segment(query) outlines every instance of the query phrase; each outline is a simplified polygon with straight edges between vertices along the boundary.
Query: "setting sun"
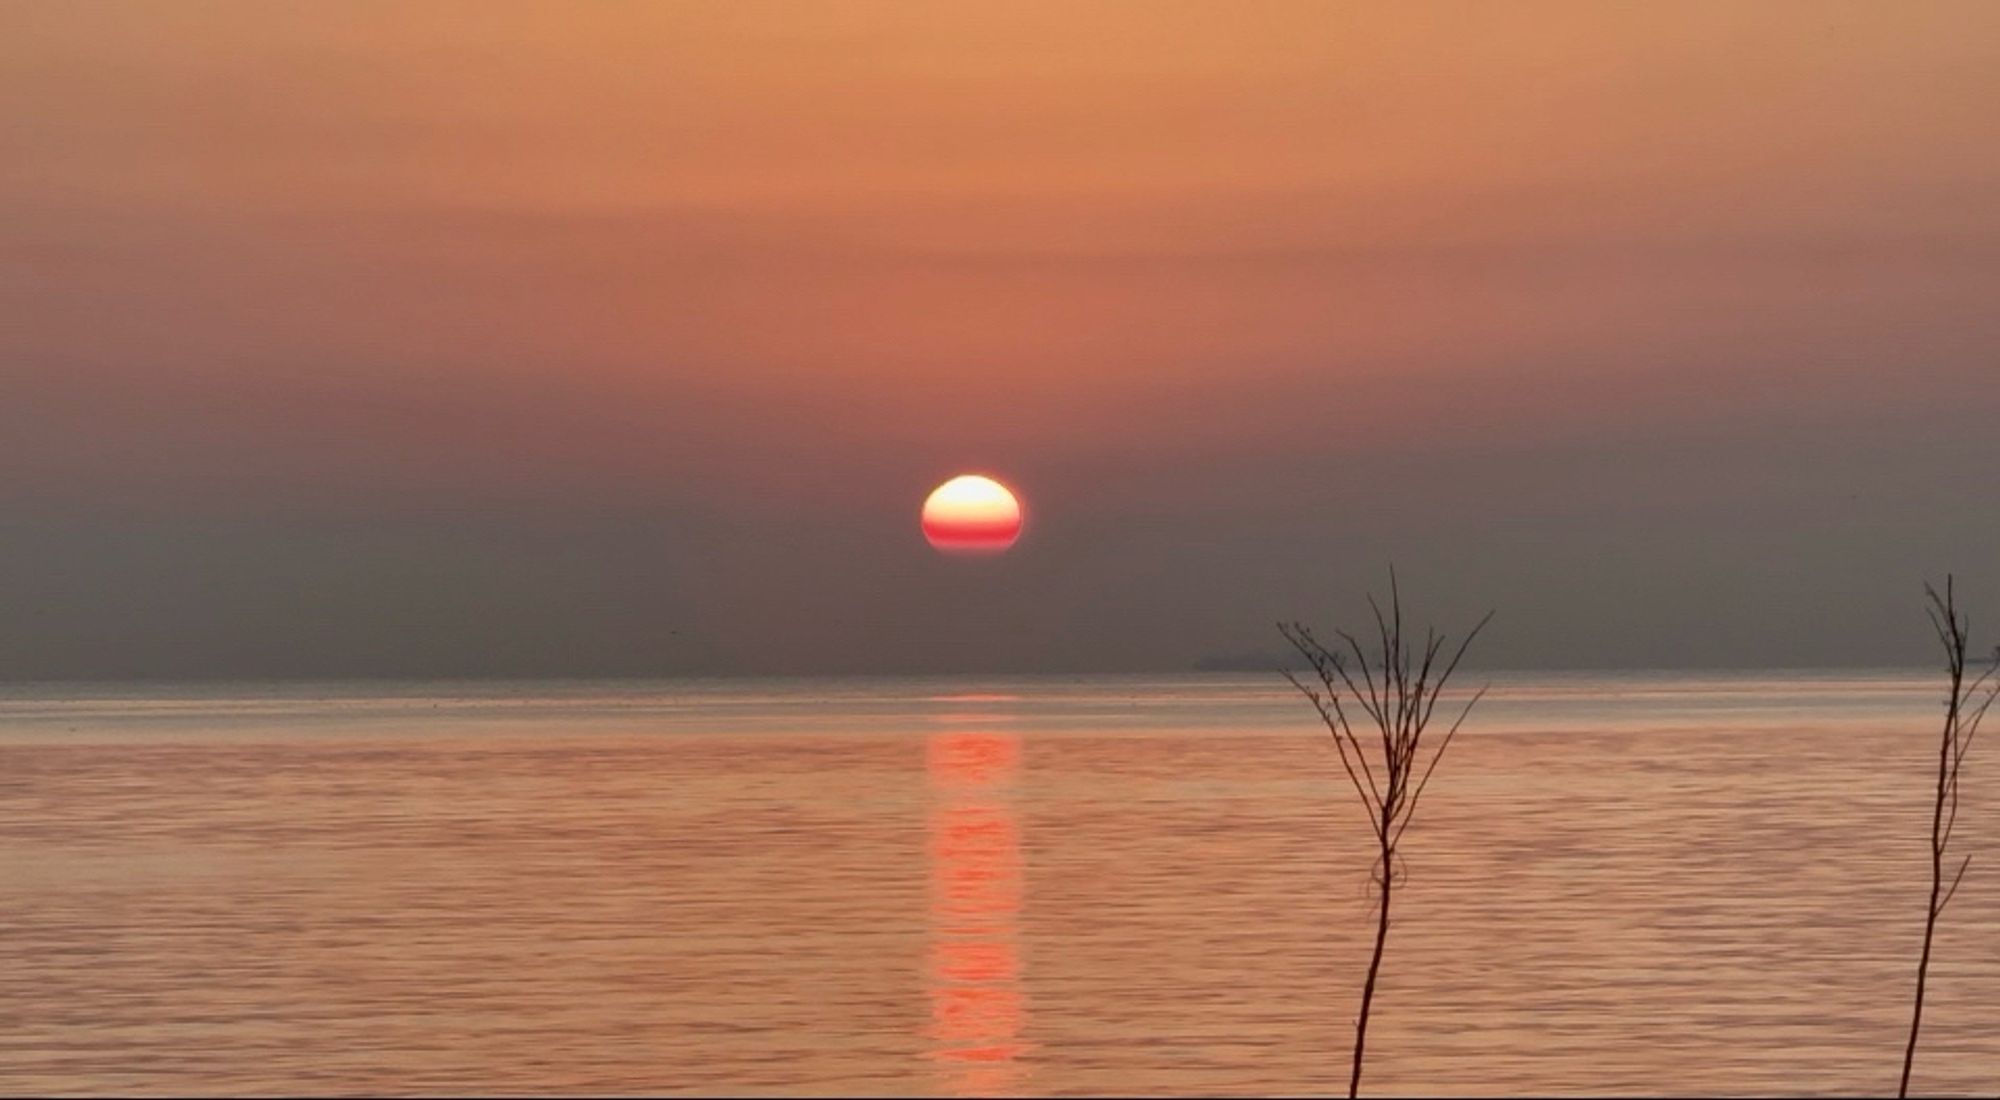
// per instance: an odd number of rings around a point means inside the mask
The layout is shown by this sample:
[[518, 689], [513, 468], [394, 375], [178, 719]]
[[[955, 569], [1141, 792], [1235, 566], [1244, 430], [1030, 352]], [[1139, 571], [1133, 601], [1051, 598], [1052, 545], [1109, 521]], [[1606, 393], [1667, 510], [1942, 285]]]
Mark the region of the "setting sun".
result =
[[1018, 540], [1022, 525], [1022, 510], [1014, 493], [999, 482], [981, 475], [960, 475], [940, 485], [926, 498], [921, 515], [922, 528], [930, 544], [940, 551], [965, 554], [990, 554], [1004, 552]]
[[2000, 1100], [2000, 744], [1966, 751], [2000, 683], [2000, 0], [1125, 2], [0, 0], [0, 789], [0, 976], [1, 1095], [690, 1093], [729, 1096], [1977, 1095]]

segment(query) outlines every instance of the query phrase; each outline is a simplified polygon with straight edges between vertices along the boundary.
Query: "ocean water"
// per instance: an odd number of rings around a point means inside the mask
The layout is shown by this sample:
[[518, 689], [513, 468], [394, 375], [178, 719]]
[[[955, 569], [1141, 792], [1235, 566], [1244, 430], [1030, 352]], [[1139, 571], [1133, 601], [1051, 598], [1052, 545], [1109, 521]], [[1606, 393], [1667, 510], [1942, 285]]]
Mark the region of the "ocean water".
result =
[[[0, 689], [0, 1093], [574, 1093], [1211, 1094], [1344, 1092], [1351, 1027], [1372, 928], [1366, 827], [1312, 712], [1274, 677], [358, 685], [22, 686]], [[1923, 915], [1938, 681], [1930, 674], [1502, 675], [1453, 747], [1411, 832], [1371, 1034], [1364, 1092], [1866, 1094], [1895, 1087]], [[2000, 1086], [2000, 772], [1999, 743], [1975, 745], [1958, 843], [1980, 855], [1941, 927], [1915, 1087], [1921, 1092], [1993, 1094]]]

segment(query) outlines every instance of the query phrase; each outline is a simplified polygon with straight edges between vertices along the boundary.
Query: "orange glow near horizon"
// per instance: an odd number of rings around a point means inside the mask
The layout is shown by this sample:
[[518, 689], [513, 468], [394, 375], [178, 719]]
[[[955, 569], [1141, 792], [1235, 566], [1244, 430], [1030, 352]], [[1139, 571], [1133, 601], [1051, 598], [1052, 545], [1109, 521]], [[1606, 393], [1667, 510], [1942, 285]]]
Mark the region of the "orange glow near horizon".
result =
[[[131, 0], [119, 5], [12, 5], [0, 63], [23, 110], [1, 178], [16, 252], [68, 256], [23, 285], [9, 344], [9, 405], [63, 416], [45, 431], [0, 433], [59, 499], [147, 500], [170, 494], [311, 503], [390, 497], [572, 499], [613, 486], [683, 486], [706, 507], [788, 494], [845, 508], [858, 469], [903, 470], [897, 455], [1037, 455], [1038, 464], [1123, 464], [1146, 507], [1212, 495], [1284, 512], [1275, 479], [1222, 474], [1218, 462], [1281, 470], [1460, 442], [1505, 454], [1618, 437], [1734, 431], [1745, 404], [1787, 411], [1798, 393], [1871, 424], [1883, 402], [1974, 388], [1989, 369], [1985, 242], [2000, 220], [1981, 182], [2000, 172], [1985, 105], [2000, 95], [2000, 4], [1842, 5], [1804, 37], [1784, 5], [1608, 5], [1552, 0], [1527, 19], [1506, 6], [1338, 5], [1287, 0], [1239, 6], [1168, 0], [1142, 5], [471, 4], [319, 6]], [[1833, 364], [1896, 361], [1913, 330], [1937, 334], [1926, 377]]]
[[961, 475], [946, 482], [933, 491], [922, 506], [921, 521], [924, 534], [934, 549], [959, 554], [995, 554], [1009, 549], [1019, 538], [1023, 520], [1022, 510], [1015, 494], [996, 480], [980, 475]]

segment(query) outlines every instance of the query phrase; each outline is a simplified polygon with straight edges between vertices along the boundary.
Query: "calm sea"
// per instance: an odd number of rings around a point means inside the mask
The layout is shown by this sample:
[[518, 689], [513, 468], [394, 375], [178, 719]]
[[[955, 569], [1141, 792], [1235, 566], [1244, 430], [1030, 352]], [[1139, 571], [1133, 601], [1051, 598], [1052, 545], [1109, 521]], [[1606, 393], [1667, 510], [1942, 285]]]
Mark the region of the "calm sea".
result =
[[[1350, 1029], [1371, 929], [1365, 826], [1310, 711], [1273, 677], [373, 685], [0, 688], [0, 1092], [538, 1092], [1295, 1094], [1344, 1091]], [[1938, 685], [1931, 675], [1786, 674], [1501, 676], [1451, 752], [1413, 830], [1373, 1027], [1364, 1092], [1876, 1094], [1895, 1087], [1920, 932]], [[1916, 1085], [1922, 1092], [2000, 1091], [2000, 745], [1976, 745], [1959, 843], [1980, 853], [1941, 931]]]

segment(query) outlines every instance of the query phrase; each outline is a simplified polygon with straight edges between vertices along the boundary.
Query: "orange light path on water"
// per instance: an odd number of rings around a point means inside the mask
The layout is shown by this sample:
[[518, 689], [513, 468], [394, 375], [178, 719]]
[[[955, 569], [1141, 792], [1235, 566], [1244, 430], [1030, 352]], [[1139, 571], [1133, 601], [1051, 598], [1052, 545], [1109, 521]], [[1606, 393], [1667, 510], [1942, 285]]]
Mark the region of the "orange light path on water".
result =
[[927, 745], [927, 776], [933, 799], [930, 821], [931, 878], [929, 984], [931, 1017], [925, 1032], [933, 1044], [928, 1055], [946, 1069], [946, 1090], [960, 1096], [1004, 1095], [1018, 1090], [1024, 1068], [1019, 1060], [1028, 1048], [1020, 1036], [1026, 1019], [1018, 944], [1018, 921], [1023, 902], [1023, 867], [1019, 830], [1009, 795], [1019, 763], [1021, 742], [1015, 734], [956, 732], [933, 736]]

